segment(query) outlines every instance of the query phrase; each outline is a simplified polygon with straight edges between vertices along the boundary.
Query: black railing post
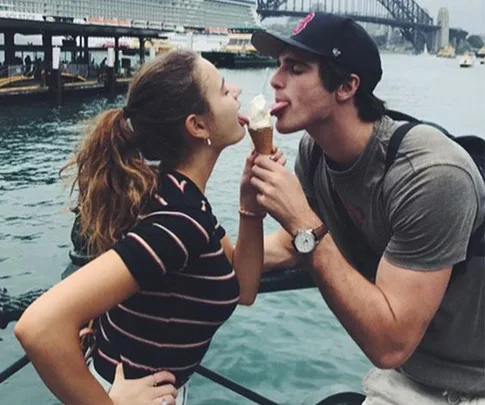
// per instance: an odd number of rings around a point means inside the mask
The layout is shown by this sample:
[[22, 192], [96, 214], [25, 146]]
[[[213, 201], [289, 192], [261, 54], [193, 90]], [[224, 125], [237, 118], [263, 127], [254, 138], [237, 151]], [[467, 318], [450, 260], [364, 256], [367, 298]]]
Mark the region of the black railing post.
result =
[[30, 361], [27, 356], [28, 355], [25, 355], [16, 361], [11, 365], [4, 370], [0, 372], [0, 384], [1, 384], [10, 377], [20, 370], [30, 362]]

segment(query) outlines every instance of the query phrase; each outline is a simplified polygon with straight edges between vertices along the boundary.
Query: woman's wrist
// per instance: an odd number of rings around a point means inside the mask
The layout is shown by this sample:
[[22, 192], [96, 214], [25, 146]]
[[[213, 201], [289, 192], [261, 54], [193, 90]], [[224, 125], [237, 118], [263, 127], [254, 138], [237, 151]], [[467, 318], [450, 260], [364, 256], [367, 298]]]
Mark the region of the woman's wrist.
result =
[[238, 211], [241, 217], [250, 218], [258, 218], [263, 219], [267, 214], [268, 213], [262, 210], [253, 210], [247, 209], [243, 207], [240, 207]]

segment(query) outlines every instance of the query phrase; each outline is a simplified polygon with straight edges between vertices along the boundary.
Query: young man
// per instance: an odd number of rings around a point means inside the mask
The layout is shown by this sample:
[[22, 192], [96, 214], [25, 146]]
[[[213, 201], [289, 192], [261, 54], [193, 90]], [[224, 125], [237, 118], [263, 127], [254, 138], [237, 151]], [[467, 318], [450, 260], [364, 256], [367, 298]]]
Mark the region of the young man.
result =
[[[279, 58], [280, 66], [271, 80], [276, 102], [271, 111], [277, 118], [276, 127], [280, 133], [307, 131], [301, 141], [294, 174], [263, 156], [257, 157], [253, 172], [252, 184], [259, 190], [259, 202], [283, 227], [265, 240], [265, 264], [267, 268], [301, 265], [310, 271], [324, 299], [351, 336], [377, 368], [365, 380], [366, 404], [379, 405], [387, 404], [418, 405], [456, 403], [485, 404], [485, 354], [484, 269], [483, 258], [468, 259], [466, 271], [459, 273], [455, 265], [465, 260], [470, 236], [485, 220], [485, 187], [479, 171], [467, 152], [431, 126], [421, 125], [414, 128], [404, 137], [393, 165], [385, 174], [386, 151], [390, 137], [400, 124], [387, 117], [384, 104], [372, 94], [382, 74], [378, 49], [366, 32], [353, 21], [339, 16], [318, 12], [309, 14], [295, 29], [289, 38], [262, 32], [253, 35], [252, 42], [259, 52]], [[312, 152], [318, 145], [323, 152], [313, 173]]]

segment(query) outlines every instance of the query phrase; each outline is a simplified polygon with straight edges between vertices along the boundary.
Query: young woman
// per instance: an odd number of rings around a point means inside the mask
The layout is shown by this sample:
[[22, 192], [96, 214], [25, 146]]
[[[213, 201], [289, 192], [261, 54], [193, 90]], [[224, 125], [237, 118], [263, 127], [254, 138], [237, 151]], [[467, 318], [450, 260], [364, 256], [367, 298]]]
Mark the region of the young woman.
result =
[[[213, 65], [190, 51], [174, 51], [145, 64], [134, 77], [129, 90], [125, 107], [104, 112], [77, 151], [74, 162], [77, 169], [78, 204], [82, 234], [87, 237], [89, 254], [96, 258], [46, 293], [30, 306], [16, 325], [15, 333], [41, 377], [52, 392], [65, 404], [177, 404], [186, 402], [185, 384], [203, 358], [216, 331], [239, 304], [252, 304], [258, 291], [263, 259], [263, 237], [262, 220], [264, 216], [249, 180], [254, 153], [247, 158], [241, 181], [239, 237], [233, 248], [204, 194], [207, 182], [221, 150], [243, 139], [248, 118], [238, 114], [240, 90], [227, 84]], [[93, 318], [97, 319], [96, 348], [88, 369], [79, 346], [79, 329]], [[284, 164], [284, 157], [278, 152], [270, 158]], [[147, 164], [147, 160], [161, 162], [156, 170]]]

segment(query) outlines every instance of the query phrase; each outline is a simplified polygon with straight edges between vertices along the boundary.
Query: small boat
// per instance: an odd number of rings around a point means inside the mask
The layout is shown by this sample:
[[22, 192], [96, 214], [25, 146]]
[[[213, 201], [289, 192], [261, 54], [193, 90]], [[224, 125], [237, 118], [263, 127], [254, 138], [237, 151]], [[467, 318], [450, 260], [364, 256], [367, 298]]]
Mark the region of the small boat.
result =
[[456, 54], [455, 53], [455, 49], [450, 45], [446, 45], [440, 49], [437, 54], [437, 57], [444, 58], [455, 58]]
[[262, 27], [237, 27], [228, 29], [228, 34], [229, 40], [227, 44], [222, 46], [220, 50], [200, 52], [202, 56], [214, 64], [217, 68], [247, 68], [274, 67], [277, 63], [275, 59], [263, 55], [258, 52], [251, 43], [251, 37], [254, 32], [262, 30]]
[[485, 46], [476, 52], [476, 57], [480, 62], [481, 65], [485, 64]]
[[208, 60], [219, 68], [242, 69], [247, 68], [251, 68], [272, 67], [276, 66], [276, 62], [274, 59], [266, 57], [258, 53], [240, 53], [220, 51], [208, 51], [204, 52], [201, 52], [202, 57]]
[[467, 53], [460, 57], [459, 62], [459, 66], [463, 68], [468, 68], [473, 67], [474, 64], [473, 55]]

